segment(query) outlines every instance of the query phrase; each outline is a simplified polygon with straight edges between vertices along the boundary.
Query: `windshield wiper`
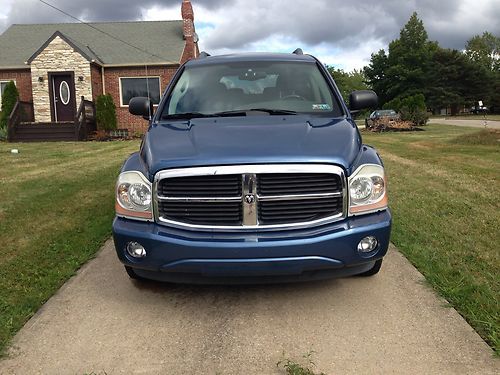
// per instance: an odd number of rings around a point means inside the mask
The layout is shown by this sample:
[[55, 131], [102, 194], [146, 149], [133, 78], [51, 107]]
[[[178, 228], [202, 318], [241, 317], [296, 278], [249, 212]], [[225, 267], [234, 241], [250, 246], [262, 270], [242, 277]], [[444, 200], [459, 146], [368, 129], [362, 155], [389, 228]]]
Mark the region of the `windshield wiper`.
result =
[[218, 112], [211, 115], [214, 116], [246, 116], [248, 112], [263, 112], [267, 113], [271, 115], [296, 115], [297, 113], [296, 111], [284, 110], [277, 109], [257, 108], [251, 108], [249, 109], [241, 109], [228, 111]]
[[186, 113], [166, 114], [162, 115], [161, 119], [185, 119], [200, 118], [213, 117], [215, 116], [211, 114], [207, 114], [196, 112], [184, 112]]
[[208, 114], [197, 112], [188, 112], [172, 114], [166, 114], [162, 115], [161, 119], [183, 119], [202, 118], [213, 117], [236, 116], [247, 116], [248, 112], [263, 112], [267, 113], [271, 115], [295, 115], [298, 113], [294, 111], [276, 109], [256, 108], [249, 109], [241, 109], [228, 111], [224, 111], [210, 114]]

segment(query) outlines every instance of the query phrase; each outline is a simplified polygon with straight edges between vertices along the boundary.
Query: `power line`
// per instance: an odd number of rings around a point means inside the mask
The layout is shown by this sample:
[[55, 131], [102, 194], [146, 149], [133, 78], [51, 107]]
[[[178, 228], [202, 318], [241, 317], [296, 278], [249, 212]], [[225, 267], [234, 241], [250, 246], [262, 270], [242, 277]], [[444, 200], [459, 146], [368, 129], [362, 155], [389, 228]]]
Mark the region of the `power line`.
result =
[[109, 37], [116, 40], [121, 42], [135, 49], [152, 56], [160, 59], [165, 61], [165, 58], [157, 55], [142, 48], [132, 44], [122, 39], [99, 28], [94, 25], [84, 21], [57, 7], [43, 0], [37, 0], [40, 2], [71, 18]]

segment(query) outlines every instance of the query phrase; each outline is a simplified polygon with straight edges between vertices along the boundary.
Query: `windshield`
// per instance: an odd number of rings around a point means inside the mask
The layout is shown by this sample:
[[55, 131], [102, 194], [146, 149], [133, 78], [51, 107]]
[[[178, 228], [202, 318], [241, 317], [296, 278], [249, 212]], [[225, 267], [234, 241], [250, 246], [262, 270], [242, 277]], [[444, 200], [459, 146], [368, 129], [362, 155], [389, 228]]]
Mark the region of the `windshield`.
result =
[[323, 76], [315, 63], [279, 62], [240, 62], [231, 63], [186, 67], [171, 93], [162, 114], [163, 118], [173, 117], [184, 114], [209, 115], [220, 115], [240, 112], [251, 111], [266, 111], [270, 114], [285, 114], [304, 113], [326, 115], [336, 117], [342, 115], [340, 107]]

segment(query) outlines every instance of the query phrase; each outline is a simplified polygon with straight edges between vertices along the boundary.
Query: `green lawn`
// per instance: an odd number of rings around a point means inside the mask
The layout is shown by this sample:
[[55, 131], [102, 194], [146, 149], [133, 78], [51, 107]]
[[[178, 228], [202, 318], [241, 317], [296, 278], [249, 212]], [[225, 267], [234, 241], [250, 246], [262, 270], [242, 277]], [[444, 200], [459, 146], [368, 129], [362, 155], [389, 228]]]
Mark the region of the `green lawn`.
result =
[[392, 241], [425, 276], [431, 285], [450, 302], [492, 347], [500, 355], [500, 253], [498, 237], [500, 228], [500, 133], [461, 127], [430, 125], [423, 132], [401, 133], [363, 133], [364, 142], [376, 146], [386, 164], [390, 196], [390, 204], [394, 217]]
[[[114, 215], [113, 198], [114, 182], [122, 163], [128, 154], [138, 149], [139, 141], [127, 142], [94, 143], [72, 143], [0, 144], [0, 241], [3, 245], [0, 260], [0, 353], [5, 347], [9, 340], [51, 295], [84, 263], [92, 257], [111, 233], [111, 222]], [[19, 149], [20, 154], [10, 154], [12, 147]]]

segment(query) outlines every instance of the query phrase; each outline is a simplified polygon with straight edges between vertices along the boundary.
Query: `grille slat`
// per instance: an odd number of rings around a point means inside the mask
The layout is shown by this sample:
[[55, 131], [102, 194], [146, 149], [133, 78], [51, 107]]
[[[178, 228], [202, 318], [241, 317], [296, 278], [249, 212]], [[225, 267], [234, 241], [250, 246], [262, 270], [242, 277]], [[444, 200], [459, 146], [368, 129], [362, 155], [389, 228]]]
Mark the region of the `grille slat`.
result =
[[332, 198], [326, 198], [310, 200], [310, 199], [287, 201], [261, 201], [259, 205], [259, 222], [264, 225], [269, 225], [287, 223], [299, 221], [311, 221], [334, 215], [342, 212], [342, 197], [336, 197]]
[[160, 180], [158, 187], [158, 195], [166, 197], [234, 197], [241, 196], [242, 187], [241, 184], [241, 175], [236, 174], [234, 175], [216, 175], [198, 176], [176, 177]]
[[329, 193], [341, 191], [341, 183], [340, 176], [328, 173], [274, 173], [272, 174], [259, 174], [257, 192], [261, 196], [292, 194], [302, 194]]
[[[157, 196], [164, 198], [157, 201], [159, 219], [206, 227], [214, 226], [243, 227], [249, 225], [267, 226], [305, 223], [331, 217], [341, 217], [343, 212], [343, 183], [341, 173], [304, 173], [300, 172], [268, 173], [254, 173], [255, 187], [250, 188], [250, 183], [246, 182], [249, 175], [236, 174], [198, 175], [182, 177], [166, 177], [157, 182]], [[258, 212], [252, 222], [247, 216], [248, 203], [245, 203], [244, 194], [257, 194], [253, 208]], [[228, 199], [237, 197], [242, 199], [228, 201]], [[187, 198], [181, 200], [168, 198]], [[243, 184], [245, 184], [245, 193], [243, 193]], [[283, 166], [278, 166], [277, 170]]]
[[204, 225], [211, 225], [215, 223], [218, 225], [241, 225], [242, 217], [242, 210], [240, 202], [167, 202], [161, 201], [158, 205], [160, 216], [165, 219], [193, 224]]

